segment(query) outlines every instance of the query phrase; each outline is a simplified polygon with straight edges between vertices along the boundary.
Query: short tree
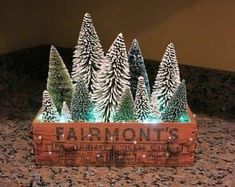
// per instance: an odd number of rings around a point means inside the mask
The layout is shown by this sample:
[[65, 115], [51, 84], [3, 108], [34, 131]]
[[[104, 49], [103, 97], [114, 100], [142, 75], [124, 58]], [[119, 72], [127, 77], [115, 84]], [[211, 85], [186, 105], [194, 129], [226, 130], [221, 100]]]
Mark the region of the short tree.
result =
[[47, 90], [44, 90], [43, 94], [42, 103], [42, 121], [45, 122], [55, 122], [59, 121], [59, 113], [58, 113], [54, 103], [51, 98]]
[[143, 122], [148, 121], [148, 118], [151, 112], [150, 102], [149, 99], [146, 87], [145, 86], [145, 82], [143, 77], [141, 75], [138, 79], [137, 89], [135, 101], [135, 110], [137, 119], [139, 122]]
[[114, 117], [114, 121], [117, 122], [123, 122], [134, 121], [136, 120], [134, 106], [134, 101], [132, 95], [132, 94], [129, 87], [127, 87], [121, 98], [121, 100], [117, 111]]
[[131, 91], [134, 98], [135, 98], [136, 92], [137, 87], [138, 77], [141, 76], [144, 78], [145, 84], [146, 90], [147, 88], [148, 95], [150, 98], [150, 86], [148, 77], [145, 66], [144, 61], [143, 54], [142, 56], [141, 50], [139, 46], [138, 41], [135, 39], [134, 39], [129, 50], [128, 57], [129, 64], [130, 70], [130, 74], [131, 78], [130, 79]]
[[51, 46], [50, 53], [49, 65], [49, 69], [47, 83], [47, 89], [59, 113], [61, 112], [62, 105], [64, 100], [70, 107], [73, 90], [72, 80], [71, 79], [67, 69], [61, 57], [58, 52], [54, 46]]
[[153, 107], [161, 112], [167, 107], [172, 96], [175, 91], [180, 83], [180, 76], [178, 64], [174, 47], [173, 43], [170, 43], [167, 47], [161, 62], [159, 68], [155, 81], [153, 88], [153, 91], [151, 97], [151, 103]]
[[93, 121], [93, 105], [91, 101], [90, 94], [89, 96], [88, 90], [82, 78], [80, 77], [77, 81], [71, 104], [71, 108], [72, 120], [75, 121], [79, 121], [88, 122]]
[[178, 87], [171, 99], [167, 107], [163, 112], [161, 116], [162, 121], [172, 122], [176, 121], [177, 122], [187, 122], [189, 121], [187, 113], [187, 97], [185, 81], [183, 79], [181, 83]]
[[130, 77], [129, 72], [129, 67], [124, 39], [122, 34], [120, 33], [115, 40], [109, 49], [107, 54], [106, 55], [107, 62], [102, 73], [100, 77], [102, 81], [99, 83], [101, 83], [99, 89], [100, 91], [98, 92], [100, 96], [96, 103], [99, 111], [101, 121], [109, 122], [112, 121], [117, 107], [120, 101], [120, 99], [123, 93], [130, 83], [129, 82]]
[[74, 82], [76, 83], [80, 76], [83, 78], [84, 82], [88, 89], [89, 93], [93, 94], [93, 93], [96, 89], [96, 85], [98, 80], [97, 76], [100, 70], [102, 64], [104, 60], [104, 55], [102, 47], [91, 18], [90, 14], [86, 13], [83, 20], [81, 29], [78, 40], [77, 45], [74, 52], [73, 59], [73, 64], [72, 71], [71, 75]]
[[60, 121], [63, 122], [72, 122], [72, 116], [70, 111], [66, 102], [64, 100], [62, 108], [61, 113]]

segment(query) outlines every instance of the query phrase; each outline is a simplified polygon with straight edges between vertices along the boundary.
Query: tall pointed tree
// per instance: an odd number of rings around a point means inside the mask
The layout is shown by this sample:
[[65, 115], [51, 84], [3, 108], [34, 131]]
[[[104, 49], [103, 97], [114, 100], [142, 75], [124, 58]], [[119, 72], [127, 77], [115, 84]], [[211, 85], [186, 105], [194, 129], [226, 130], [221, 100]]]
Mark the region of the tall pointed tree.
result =
[[80, 77], [77, 81], [75, 91], [73, 95], [73, 96], [71, 104], [71, 108], [72, 120], [74, 121], [78, 121], [89, 122], [94, 121], [93, 118], [93, 104], [91, 101], [90, 95], [88, 92], [88, 90], [82, 78]]
[[112, 121], [117, 107], [120, 101], [120, 99], [123, 93], [130, 83], [129, 82], [130, 77], [129, 72], [129, 66], [126, 49], [124, 41], [123, 35], [120, 33], [115, 40], [109, 49], [107, 54], [106, 55], [107, 63], [103, 70], [100, 78], [101, 82], [99, 90], [101, 90], [99, 99], [97, 101], [97, 105], [99, 108], [100, 117], [102, 121], [108, 122]]
[[123, 122], [134, 121], [136, 120], [134, 106], [134, 101], [132, 95], [132, 94], [129, 87], [127, 87], [121, 98], [120, 103], [118, 107], [118, 109], [114, 117], [114, 121], [117, 122]]
[[178, 63], [175, 50], [173, 43], [170, 43], [167, 47], [160, 64], [153, 88], [153, 91], [151, 97], [151, 103], [153, 107], [161, 112], [167, 107], [172, 96], [175, 91], [180, 83], [180, 75], [179, 70]]
[[185, 81], [183, 79], [181, 83], [175, 92], [172, 97], [167, 107], [163, 112], [161, 116], [162, 121], [173, 122], [187, 122], [189, 121], [187, 113], [187, 97]]
[[128, 57], [129, 64], [130, 70], [130, 74], [131, 78], [130, 79], [131, 91], [134, 98], [135, 98], [137, 86], [138, 78], [140, 76], [144, 77], [145, 85], [149, 96], [150, 98], [150, 86], [148, 77], [145, 66], [144, 61], [143, 55], [142, 55], [140, 47], [137, 40], [135, 39], [134, 39], [129, 50]]
[[143, 122], [148, 121], [148, 118], [151, 112], [150, 102], [149, 99], [146, 87], [145, 86], [145, 82], [143, 77], [141, 75], [138, 79], [137, 89], [135, 101], [135, 110], [137, 119], [139, 122]]
[[51, 98], [47, 90], [44, 90], [43, 94], [42, 103], [42, 121], [47, 122], [54, 122], [59, 121], [59, 113], [58, 113], [54, 103]]
[[70, 111], [66, 102], [64, 100], [62, 108], [61, 113], [60, 121], [67, 122], [72, 122], [72, 116]]
[[71, 79], [67, 69], [61, 57], [58, 52], [54, 46], [51, 46], [50, 52], [49, 63], [49, 69], [47, 83], [47, 89], [59, 113], [61, 112], [62, 105], [64, 100], [70, 107], [73, 90], [72, 80]]
[[89, 93], [93, 94], [94, 90], [96, 89], [97, 79], [98, 72], [99, 72], [102, 64], [104, 60], [104, 55], [102, 47], [94, 26], [91, 17], [89, 13], [86, 13], [83, 20], [81, 29], [73, 57], [73, 64], [72, 71], [71, 75], [74, 82], [78, 82], [77, 81], [80, 75], [83, 78], [84, 82], [88, 89]]

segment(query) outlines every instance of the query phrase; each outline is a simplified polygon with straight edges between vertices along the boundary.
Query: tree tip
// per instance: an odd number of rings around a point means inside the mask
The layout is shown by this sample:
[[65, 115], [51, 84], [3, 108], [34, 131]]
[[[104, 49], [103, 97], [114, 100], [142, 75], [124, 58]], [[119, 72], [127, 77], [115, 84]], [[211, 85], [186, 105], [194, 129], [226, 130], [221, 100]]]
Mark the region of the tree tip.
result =
[[85, 12], [84, 17], [91, 17], [90, 14], [91, 13], [86, 13]]
[[123, 35], [124, 34], [120, 33], [119, 32], [118, 37], [122, 37], [123, 39]]
[[167, 45], [170, 47], [174, 47], [174, 46], [173, 42], [171, 42]]

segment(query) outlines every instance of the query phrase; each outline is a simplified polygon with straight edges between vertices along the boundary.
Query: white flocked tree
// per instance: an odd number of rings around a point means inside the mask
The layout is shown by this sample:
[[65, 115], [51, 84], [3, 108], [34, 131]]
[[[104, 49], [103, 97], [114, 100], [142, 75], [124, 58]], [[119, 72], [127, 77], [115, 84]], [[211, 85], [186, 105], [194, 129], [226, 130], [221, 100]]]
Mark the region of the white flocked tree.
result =
[[174, 45], [173, 43], [170, 43], [167, 47], [162, 59], [161, 64], [160, 62], [159, 68], [153, 87], [153, 89], [151, 97], [151, 103], [152, 107], [155, 112], [161, 112], [167, 107], [172, 96], [176, 90], [180, 83], [180, 74], [175, 50]]
[[115, 40], [109, 49], [106, 55], [106, 59], [107, 61], [103, 68], [102, 72], [99, 77], [100, 81], [100, 85], [98, 93], [99, 97], [96, 104], [97, 105], [101, 121], [108, 122], [112, 122], [116, 111], [116, 107], [119, 105], [120, 99], [122, 95], [126, 88], [130, 85], [129, 81], [130, 77], [129, 71], [129, 67], [126, 49], [122, 33], [120, 33]]
[[76, 83], [80, 75], [83, 79], [85, 84], [88, 89], [88, 90], [91, 95], [92, 96], [97, 87], [96, 85], [97, 83], [97, 76], [101, 68], [101, 66], [104, 60], [104, 55], [102, 47], [91, 18], [90, 13], [86, 13], [84, 16], [76, 47], [74, 52], [73, 59], [73, 63], [71, 75], [72, 78], [74, 83]]
[[57, 111], [56, 107], [49, 94], [47, 90], [45, 90], [43, 91], [42, 104], [42, 121], [45, 122], [55, 122], [59, 121], [59, 117], [60, 117], [58, 112]]
[[72, 122], [72, 118], [70, 110], [66, 102], [64, 100], [62, 108], [61, 113], [60, 121], [63, 122]]
[[147, 90], [145, 84], [144, 78], [141, 75], [138, 79], [137, 90], [136, 92], [135, 105], [136, 119], [137, 117], [138, 122], [144, 122], [148, 121], [149, 115], [150, 117], [151, 111], [150, 101], [149, 99]]

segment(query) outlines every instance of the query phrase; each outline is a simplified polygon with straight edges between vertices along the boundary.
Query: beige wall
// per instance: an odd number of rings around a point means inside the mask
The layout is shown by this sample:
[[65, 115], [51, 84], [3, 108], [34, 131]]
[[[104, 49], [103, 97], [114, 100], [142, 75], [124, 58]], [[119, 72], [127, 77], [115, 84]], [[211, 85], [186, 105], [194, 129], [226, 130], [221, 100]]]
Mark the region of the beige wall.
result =
[[10, 51], [41, 44], [53, 44], [57, 46], [70, 47], [75, 47], [84, 12], [90, 12], [97, 31], [105, 51], [106, 51], [119, 32], [123, 32], [128, 48], [132, 39], [137, 38], [141, 46], [145, 58], [160, 60], [166, 46], [170, 42], [174, 42], [176, 47], [178, 59], [180, 63], [226, 70], [235, 71], [235, 61], [233, 57], [235, 53], [235, 0], [148, 0], [49, 0], [31, 0], [11, 1], [0, 7], [0, 13], [1, 17], [0, 21], [0, 53]]

